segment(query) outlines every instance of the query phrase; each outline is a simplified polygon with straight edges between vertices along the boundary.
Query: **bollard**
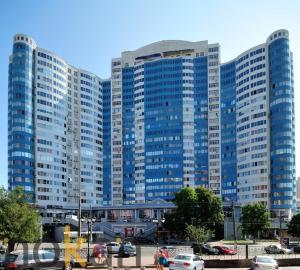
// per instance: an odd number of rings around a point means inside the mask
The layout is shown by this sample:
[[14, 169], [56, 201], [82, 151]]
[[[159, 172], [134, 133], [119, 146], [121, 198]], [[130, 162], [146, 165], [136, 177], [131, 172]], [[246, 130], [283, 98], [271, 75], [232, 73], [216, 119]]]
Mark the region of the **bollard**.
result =
[[249, 253], [249, 247], [247, 243], [246, 245], [246, 259], [248, 259], [249, 255], [248, 257]]

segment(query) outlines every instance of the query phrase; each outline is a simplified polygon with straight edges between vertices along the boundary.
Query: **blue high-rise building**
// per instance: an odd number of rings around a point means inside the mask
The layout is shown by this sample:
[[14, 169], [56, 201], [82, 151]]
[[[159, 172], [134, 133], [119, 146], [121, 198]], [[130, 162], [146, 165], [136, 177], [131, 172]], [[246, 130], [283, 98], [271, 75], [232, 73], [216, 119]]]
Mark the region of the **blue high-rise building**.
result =
[[266, 42], [249, 49], [227, 63], [220, 64], [220, 44], [210, 44], [206, 41], [194, 42], [174, 40], [156, 42], [132, 51], [124, 51], [120, 57], [112, 59], [110, 80], [103, 80], [91, 73], [75, 68], [56, 55], [37, 47], [34, 41], [26, 35], [16, 35], [9, 67], [9, 187], [23, 186], [37, 204], [43, 206], [71, 206], [76, 203], [76, 195], [80, 189], [84, 205], [109, 206], [145, 203], [157, 199], [172, 200], [175, 192], [184, 187], [205, 187], [211, 190], [224, 201], [231, 201], [243, 204], [257, 202], [264, 204], [277, 216], [289, 216], [295, 205], [295, 140], [293, 70], [292, 54], [289, 49], [289, 39], [287, 30], [278, 30], [270, 35]]
[[8, 184], [10, 191], [17, 186], [22, 186], [34, 201], [35, 187], [35, 166], [34, 161], [35, 151], [34, 147], [35, 127], [34, 100], [33, 102], [34, 94], [33, 92], [35, 83], [35, 57], [34, 50], [36, 46], [35, 42], [30, 38], [26, 36], [16, 36], [13, 47], [13, 52], [9, 60], [8, 113]]
[[292, 54], [289, 48], [289, 39], [287, 30], [278, 30], [270, 35], [265, 43], [252, 48], [243, 53], [230, 62], [221, 65], [221, 90], [222, 164], [222, 198], [243, 203], [261, 202], [269, 208], [274, 216], [283, 216], [288, 217], [295, 206], [296, 191], [295, 184], [295, 140], [294, 107], [293, 70]]
[[157, 199], [172, 200], [175, 192], [184, 187], [191, 187], [202, 186], [212, 189], [215, 194], [220, 195], [221, 191], [220, 181], [221, 175], [220, 162], [220, 81], [219, 44], [210, 44], [206, 41], [200, 42], [174, 41], [163, 41], [148, 45], [137, 50], [122, 53], [122, 57], [112, 60], [112, 127], [112, 190], [113, 204], [132, 203], [142, 203]]
[[70, 66], [64, 59], [53, 53], [38, 47], [32, 38], [23, 34], [15, 34], [13, 44], [13, 49], [9, 64], [9, 71], [8, 150], [8, 184], [10, 191], [17, 186], [22, 186], [26, 192], [30, 194], [33, 202], [38, 206], [45, 209], [53, 209], [62, 208], [77, 209], [78, 201], [80, 197], [83, 207], [97, 206], [103, 203], [103, 122], [102, 107], [103, 83], [101, 79], [89, 72]]

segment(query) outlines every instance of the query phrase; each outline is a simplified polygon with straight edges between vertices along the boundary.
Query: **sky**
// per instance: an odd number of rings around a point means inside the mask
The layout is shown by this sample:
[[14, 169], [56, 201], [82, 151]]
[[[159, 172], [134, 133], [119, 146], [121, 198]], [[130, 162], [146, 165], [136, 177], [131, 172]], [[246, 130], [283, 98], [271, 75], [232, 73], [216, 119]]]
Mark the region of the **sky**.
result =
[[[300, 103], [299, 85], [300, 81], [300, 0], [243, 0], [216, 0], [212, 1], [194, 0], [77, 0], [0, 0], [0, 185], [7, 186], [7, 126], [8, 58], [12, 51], [12, 39], [14, 34], [23, 33], [32, 37], [40, 47], [56, 53], [73, 65], [92, 72], [103, 78], [109, 78], [111, 58], [120, 56], [122, 51], [133, 50], [155, 41], [176, 39], [194, 41], [207, 40], [211, 43], [221, 43], [221, 62], [227, 62], [246, 50], [254, 46], [265, 42], [268, 36], [275, 30], [285, 28], [290, 32], [290, 47], [294, 54], [295, 107], [296, 127], [296, 169], [300, 164]], [[296, 174], [300, 176], [300, 168]]]

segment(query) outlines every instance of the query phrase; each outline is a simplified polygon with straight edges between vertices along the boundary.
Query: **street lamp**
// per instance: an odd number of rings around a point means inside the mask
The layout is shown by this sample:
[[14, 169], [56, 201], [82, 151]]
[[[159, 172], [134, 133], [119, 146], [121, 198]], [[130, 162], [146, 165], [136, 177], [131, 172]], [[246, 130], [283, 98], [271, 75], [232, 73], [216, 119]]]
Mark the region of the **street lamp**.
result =
[[92, 229], [92, 225], [95, 223], [96, 219], [95, 217], [92, 217], [92, 213], [90, 209], [90, 213], [89, 217], [85, 218], [82, 219], [83, 222], [87, 223], [88, 229], [88, 249], [87, 258], [87, 262], [90, 263], [90, 241]]
[[164, 223], [165, 222], [165, 218], [160, 219], [156, 218], [151, 221], [155, 224], [156, 224], [157, 239], [156, 240], [158, 246], [159, 240], [159, 235], [158, 233], [159, 225]]
[[235, 214], [235, 208], [234, 201], [231, 199], [227, 197], [226, 196], [225, 201], [226, 201], [230, 202], [230, 206], [232, 211], [232, 216], [233, 228], [234, 244], [234, 249], [237, 250], [237, 242], [236, 229]]
[[[78, 215], [77, 213], [78, 221], [78, 239], [80, 239], [81, 235], [81, 211], [82, 213], [81, 206], [81, 196], [80, 183], [79, 185], [79, 190], [77, 195], [73, 196], [69, 194], [68, 193], [68, 197], [73, 197], [78, 199]], [[68, 182], [69, 184], [72, 183], [72, 178], [68, 178]]]

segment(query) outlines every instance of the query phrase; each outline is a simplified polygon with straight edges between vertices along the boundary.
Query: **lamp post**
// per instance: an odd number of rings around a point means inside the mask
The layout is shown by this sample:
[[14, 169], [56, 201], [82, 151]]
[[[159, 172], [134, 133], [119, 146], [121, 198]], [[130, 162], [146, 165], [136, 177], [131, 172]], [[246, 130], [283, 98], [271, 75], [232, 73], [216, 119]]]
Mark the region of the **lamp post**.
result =
[[88, 237], [87, 241], [88, 245], [87, 258], [87, 262], [90, 263], [90, 241], [92, 229], [92, 225], [95, 223], [96, 219], [95, 217], [92, 217], [92, 212], [90, 209], [90, 212], [89, 217], [85, 218], [83, 218], [83, 221], [87, 223], [88, 231]]
[[156, 236], [157, 240], [156, 238], [157, 245], [158, 247], [159, 239], [159, 232], [158, 234], [159, 225], [164, 223], [165, 222], [165, 218], [160, 219], [156, 218], [155, 217], [152, 221], [155, 225], [156, 223], [156, 229], [157, 227], [156, 233], [157, 231], [157, 238]]
[[234, 244], [234, 248], [236, 252], [237, 249], [237, 243], [236, 228], [235, 213], [235, 208], [234, 201], [231, 199], [227, 197], [224, 199], [229, 202], [230, 202], [230, 205], [232, 213], [232, 218], [233, 228]]
[[[78, 220], [78, 239], [80, 239], [81, 235], [81, 214], [82, 210], [81, 203], [81, 196], [80, 183], [79, 185], [79, 190], [77, 195], [73, 196], [72, 196], [68, 194], [68, 197], [73, 197], [78, 199], [78, 212], [77, 216]], [[72, 183], [72, 178], [68, 178], [68, 182], [69, 184]]]

